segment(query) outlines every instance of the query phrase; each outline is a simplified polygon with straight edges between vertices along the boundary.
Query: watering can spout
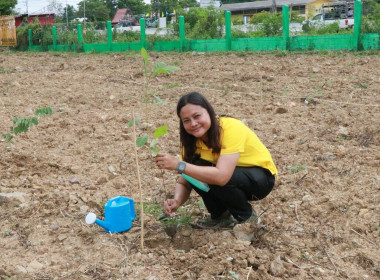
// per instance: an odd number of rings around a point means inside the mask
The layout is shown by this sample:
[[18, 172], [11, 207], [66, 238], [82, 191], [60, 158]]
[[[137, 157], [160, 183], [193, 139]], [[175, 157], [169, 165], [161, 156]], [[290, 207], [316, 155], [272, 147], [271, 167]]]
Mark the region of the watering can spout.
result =
[[106, 222], [98, 219], [96, 219], [95, 223], [100, 226], [104, 228], [106, 232], [109, 232], [109, 223]]
[[85, 218], [87, 224], [94, 224], [94, 223], [102, 227], [108, 232], [109, 230], [110, 225], [107, 222], [97, 219], [95, 214], [91, 212], [86, 216], [86, 220]]

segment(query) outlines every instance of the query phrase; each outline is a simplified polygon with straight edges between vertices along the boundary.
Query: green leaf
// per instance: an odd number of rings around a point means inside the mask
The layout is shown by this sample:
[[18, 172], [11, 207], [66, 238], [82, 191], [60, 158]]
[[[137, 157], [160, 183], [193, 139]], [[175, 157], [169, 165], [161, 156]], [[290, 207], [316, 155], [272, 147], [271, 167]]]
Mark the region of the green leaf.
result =
[[144, 145], [148, 140], [148, 135], [146, 134], [142, 136], [137, 138], [136, 141], [137, 148], [138, 147], [140, 147]]
[[175, 71], [179, 69], [178, 67], [174, 66], [169, 66], [167, 65], [163, 62], [159, 62], [157, 63], [156, 63], [153, 70], [152, 75], [163, 74], [167, 74]]
[[161, 126], [156, 129], [154, 133], [154, 138], [158, 138], [166, 134], [167, 132], [167, 126], [165, 125], [163, 126]]
[[[140, 118], [135, 118], [135, 125], [136, 125], [142, 120]], [[133, 120], [131, 120], [128, 122], [128, 126], [131, 127], [133, 126]]]
[[38, 123], [39, 123], [37, 118], [34, 117], [34, 118], [29, 119], [29, 120], [31, 124], [28, 126], [32, 126], [34, 123], [34, 125], [38, 125]]
[[150, 144], [150, 148], [155, 147], [155, 146], [158, 142], [158, 138], [155, 138], [155, 140], [154, 138]]
[[160, 149], [158, 147], [154, 146], [152, 147], [151, 145], [150, 149], [152, 153], [153, 158], [154, 157], [157, 156], [158, 152], [159, 154]]
[[44, 108], [40, 108], [35, 110], [35, 115], [43, 117], [46, 117], [48, 115], [52, 115], [52, 109], [50, 107], [46, 107]]
[[145, 48], [142, 48], [141, 51], [141, 55], [144, 61], [144, 64], [147, 65], [148, 63], [148, 54]]
[[154, 95], [153, 97], [156, 99], [156, 104], [166, 104], [167, 102], [162, 100], [160, 97]]
[[13, 137], [14, 136], [9, 133], [3, 133], [2, 136], [8, 143], [12, 142]]

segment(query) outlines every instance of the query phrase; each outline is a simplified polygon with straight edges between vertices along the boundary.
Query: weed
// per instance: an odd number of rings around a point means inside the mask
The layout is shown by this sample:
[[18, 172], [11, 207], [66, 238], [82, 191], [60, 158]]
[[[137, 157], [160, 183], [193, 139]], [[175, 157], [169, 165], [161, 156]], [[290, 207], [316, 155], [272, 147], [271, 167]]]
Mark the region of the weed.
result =
[[178, 87], [180, 85], [177, 83], [171, 83], [171, 84], [164, 86], [168, 89], [173, 88], [175, 87]]
[[308, 166], [305, 164], [303, 165], [297, 165], [288, 167], [291, 172], [292, 173], [296, 173], [306, 168]]
[[3, 67], [0, 67], [0, 74], [3, 73], [7, 74], [12, 72], [10, 70]]
[[[13, 138], [17, 135], [24, 132], [24, 133], [28, 132], [30, 127], [34, 125], [38, 125], [39, 121], [38, 121], [37, 117], [22, 118], [18, 118], [16, 117], [12, 122], [16, 125], [10, 127], [10, 131], [7, 133], [3, 133], [2, 135], [4, 139], [6, 139], [7, 144], [8, 143], [12, 143]], [[48, 107], [44, 108], [36, 109], [35, 114], [36, 116], [41, 117], [45, 117], [52, 114], [52, 109]]]

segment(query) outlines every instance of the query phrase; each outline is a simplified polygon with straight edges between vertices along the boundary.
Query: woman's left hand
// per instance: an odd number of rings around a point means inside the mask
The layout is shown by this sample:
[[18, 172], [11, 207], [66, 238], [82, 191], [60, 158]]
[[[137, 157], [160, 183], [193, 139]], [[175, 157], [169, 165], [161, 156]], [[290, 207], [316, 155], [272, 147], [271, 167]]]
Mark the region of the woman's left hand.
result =
[[158, 153], [156, 157], [154, 159], [156, 166], [160, 169], [175, 170], [177, 167], [179, 160], [176, 158], [168, 154], [162, 153]]

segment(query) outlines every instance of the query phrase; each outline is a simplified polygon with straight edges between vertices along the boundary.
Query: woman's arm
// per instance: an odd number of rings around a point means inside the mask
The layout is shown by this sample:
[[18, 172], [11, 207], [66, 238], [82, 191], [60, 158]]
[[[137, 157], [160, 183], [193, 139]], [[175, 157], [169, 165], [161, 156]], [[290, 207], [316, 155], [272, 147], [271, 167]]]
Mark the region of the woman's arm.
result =
[[167, 199], [164, 203], [164, 210], [165, 214], [171, 217], [173, 217], [177, 209], [188, 200], [189, 197], [192, 189], [191, 188], [189, 184], [184, 178], [180, 177], [176, 185], [175, 191], [173, 199]]
[[234, 171], [240, 155], [240, 153], [235, 153], [237, 154], [221, 155], [218, 160], [215, 167], [209, 166], [199, 166], [192, 164], [186, 164], [185, 174], [190, 176], [203, 182], [210, 184], [222, 186], [226, 185], [231, 178]]
[[[236, 154], [221, 155], [218, 160], [216, 166], [198, 166], [190, 163], [186, 163], [185, 174], [208, 184], [223, 186], [228, 183], [234, 171], [240, 155], [240, 153], [234, 153]], [[172, 156], [167, 154], [160, 153], [156, 156], [155, 160], [157, 167], [161, 169], [175, 170], [179, 161], [179, 160]]]

